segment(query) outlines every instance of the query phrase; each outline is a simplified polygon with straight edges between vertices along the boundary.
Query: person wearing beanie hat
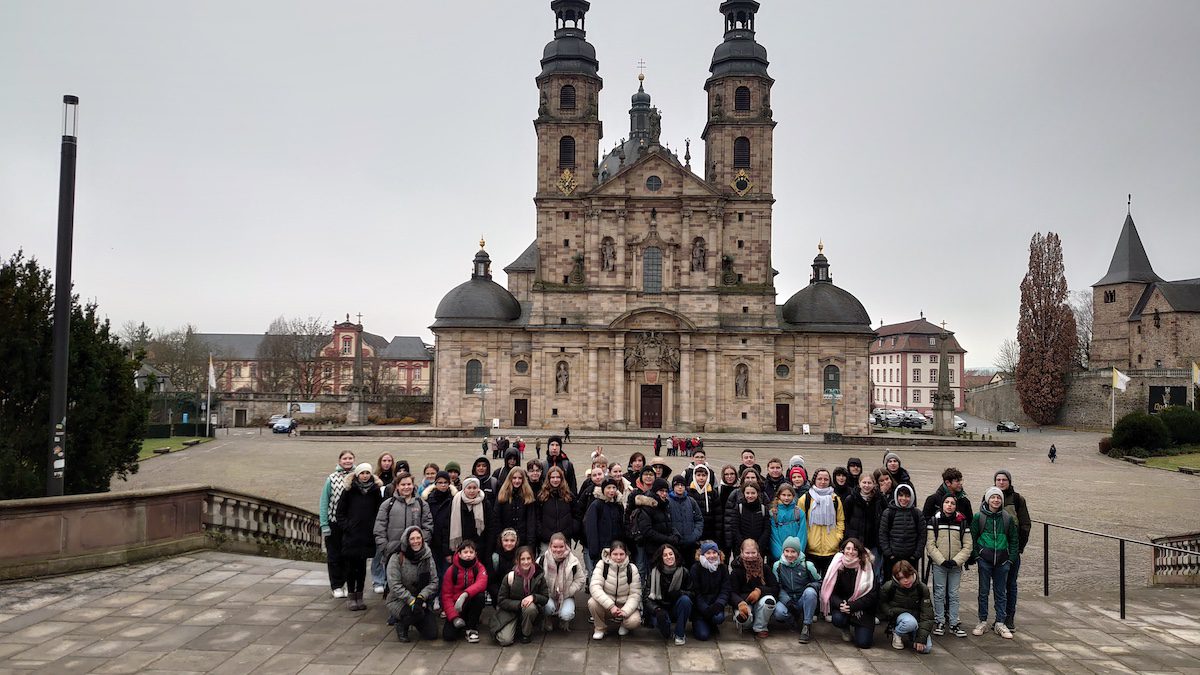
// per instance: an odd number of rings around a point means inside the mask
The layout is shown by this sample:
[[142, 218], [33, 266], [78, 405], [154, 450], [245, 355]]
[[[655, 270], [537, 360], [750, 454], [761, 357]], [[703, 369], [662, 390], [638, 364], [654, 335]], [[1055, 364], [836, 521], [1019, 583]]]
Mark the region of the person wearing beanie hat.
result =
[[806, 493], [810, 487], [809, 480], [804, 458], [797, 454], [790, 457], [787, 473], [788, 480], [797, 491], [797, 495]]
[[450, 525], [453, 500], [458, 491], [452, 485], [449, 473], [444, 470], [438, 470], [430, 486], [423, 492], [422, 497], [429, 506], [433, 525], [433, 531], [427, 542], [434, 557], [439, 580], [451, 563], [455, 551], [450, 542]]
[[634, 496], [634, 510], [628, 519], [630, 530], [627, 534], [636, 541], [637, 549], [635, 557], [635, 564], [644, 579], [649, 570], [650, 556], [663, 544], [678, 545], [679, 539], [672, 528], [667, 502], [670, 489], [666, 480], [655, 478], [647, 493]]
[[462, 487], [461, 478], [461, 466], [457, 461], [452, 461], [447, 463], [444, 469], [450, 477], [451, 485], [460, 491]]
[[916, 567], [925, 550], [927, 534], [926, 524], [923, 515], [914, 505], [914, 492], [909, 484], [900, 484], [895, 490], [895, 503], [888, 506], [881, 516], [879, 536], [879, 548], [884, 560], [883, 568], [884, 574], [888, 574], [897, 561], [905, 560]]
[[889, 474], [893, 481], [893, 485], [898, 486], [902, 484], [907, 484], [912, 487], [915, 495], [915, 486], [913, 483], [908, 471], [902, 467], [900, 458], [898, 454], [889, 450], [885, 450], [883, 461], [883, 468]]
[[1012, 631], [1006, 624], [1008, 577], [1014, 559], [1019, 559], [1019, 531], [1017, 520], [1004, 509], [1005, 495], [1001, 488], [993, 486], [985, 492], [984, 501], [971, 523], [972, 548], [972, 558], [976, 559], [979, 578], [978, 593], [978, 609], [979, 623], [972, 632], [978, 637], [988, 630], [988, 596], [990, 587], [994, 600], [995, 612], [994, 632], [1006, 639], [1013, 639]]
[[344, 479], [344, 487], [336, 509], [336, 519], [342, 529], [341, 556], [346, 576], [348, 607], [351, 611], [366, 610], [363, 595], [368, 559], [376, 555], [376, 544], [373, 532], [376, 514], [382, 502], [382, 481], [373, 474], [371, 463], [360, 463]]
[[667, 501], [668, 512], [672, 528], [679, 538], [676, 551], [681, 558], [680, 564], [686, 571], [687, 564], [683, 562], [694, 560], [699, 541], [704, 535], [704, 516], [699, 506], [688, 492], [685, 479], [682, 474], [676, 474], [671, 480], [671, 488]]
[[585, 554], [584, 562], [589, 574], [594, 570], [596, 562], [600, 560], [601, 553], [610, 542], [624, 539], [626, 535], [624, 531], [624, 509], [620, 500], [620, 484], [615, 480], [610, 478], [603, 481], [601, 488], [601, 495], [592, 499], [588, 505], [583, 517], [583, 546]]
[[547, 448], [546, 465], [547, 470], [553, 466], [559, 466], [563, 469], [566, 481], [569, 488], [573, 494], [578, 492], [578, 487], [575, 469], [572, 463], [563, 450], [563, 438], [556, 436], [551, 436], [548, 440]]
[[[485, 594], [488, 579], [485, 567], [482, 563], [475, 542], [470, 539], [464, 539], [456, 545], [451, 564], [442, 578], [439, 590], [441, 605], [445, 613], [445, 623], [443, 629], [443, 639], [447, 642], [453, 642], [463, 635], [469, 643], [478, 643], [480, 618], [485, 605]], [[477, 492], [478, 480], [468, 478], [475, 481], [474, 486]]]
[[781, 558], [773, 565], [773, 572], [779, 584], [779, 594], [773, 617], [775, 621], [783, 623], [788, 626], [797, 626], [799, 630], [799, 642], [805, 644], [811, 640], [811, 626], [819, 599], [816, 588], [822, 577], [812, 562], [806, 560], [804, 554], [805, 545], [797, 536], [790, 536], [783, 540]]
[[688, 485], [688, 493], [695, 502], [700, 510], [704, 523], [701, 538], [705, 540], [714, 540], [718, 538], [718, 520], [722, 512], [718, 490], [713, 485], [713, 470], [705, 464], [701, 463], [696, 465], [691, 473], [691, 479]]
[[1018, 556], [1012, 560], [1007, 580], [1005, 623], [1010, 632], [1015, 629], [1015, 615], [1017, 603], [1017, 579], [1021, 564], [1021, 557], [1029, 539], [1032, 523], [1025, 497], [1015, 491], [1011, 473], [1005, 469], [1000, 469], [994, 473], [994, 486], [1000, 489], [1004, 496], [1004, 510], [1017, 521], [1019, 542]]
[[731, 591], [728, 567], [717, 543], [711, 540], [704, 540], [700, 544], [697, 560], [691, 567], [689, 576], [692, 582], [693, 605], [691, 618], [694, 636], [701, 641], [706, 641], [717, 634], [720, 626], [726, 619], [725, 608], [729, 601]]

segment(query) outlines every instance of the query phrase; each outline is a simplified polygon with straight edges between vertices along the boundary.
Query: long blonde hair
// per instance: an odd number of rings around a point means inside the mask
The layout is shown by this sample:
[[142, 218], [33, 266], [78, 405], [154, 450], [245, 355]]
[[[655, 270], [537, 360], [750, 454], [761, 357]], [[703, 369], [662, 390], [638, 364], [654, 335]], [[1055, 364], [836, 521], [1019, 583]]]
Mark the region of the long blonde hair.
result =
[[514, 466], [508, 473], [500, 489], [498, 490], [496, 499], [498, 503], [507, 503], [511, 501], [513, 488], [512, 481], [514, 475], [519, 475], [523, 478], [520, 490], [520, 494], [523, 504], [530, 505], [534, 503], [534, 496], [532, 490], [529, 485], [529, 479], [525, 470], [518, 466]]

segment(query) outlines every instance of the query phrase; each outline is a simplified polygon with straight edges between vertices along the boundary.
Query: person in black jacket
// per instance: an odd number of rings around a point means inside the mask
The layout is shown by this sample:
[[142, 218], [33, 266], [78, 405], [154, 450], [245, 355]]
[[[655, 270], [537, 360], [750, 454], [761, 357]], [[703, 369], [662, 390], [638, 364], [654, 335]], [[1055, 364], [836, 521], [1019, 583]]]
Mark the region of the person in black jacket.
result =
[[498, 486], [503, 484], [509, 472], [514, 468], [520, 465], [520, 452], [515, 448], [509, 447], [503, 454], [503, 465], [494, 471], [492, 476], [496, 485]]
[[625, 540], [624, 521], [624, 509], [619, 501], [618, 485], [616, 481], [609, 479], [604, 481], [602, 488], [602, 496], [591, 501], [583, 518], [585, 564], [589, 570], [589, 575], [599, 561], [601, 553], [614, 540]]
[[957, 468], [949, 467], [943, 471], [942, 476], [943, 482], [941, 486], [925, 499], [922, 510], [922, 514], [927, 521], [942, 510], [942, 502], [945, 497], [951, 495], [956, 498], [957, 512], [962, 514], [968, 523], [973, 519], [973, 511], [970, 501], [963, 488], [963, 474]]
[[[886, 506], [886, 501], [879, 493], [872, 473], [865, 472], [860, 475], [857, 488], [845, 502], [845, 520], [844, 539], [857, 538], [872, 553], [874, 558], [881, 561], [878, 545], [879, 524], [882, 512]], [[880, 569], [883, 562], [879, 562]]]
[[474, 460], [471, 471], [471, 475], [479, 480], [481, 491], [486, 495], [489, 502], [494, 500], [496, 490], [498, 486], [491, 474], [492, 472], [490, 460], [485, 456], [482, 455]]
[[1004, 496], [1004, 508], [1018, 522], [1019, 538], [1019, 556], [1011, 562], [1007, 582], [1005, 623], [1010, 631], [1015, 630], [1015, 616], [1018, 589], [1017, 582], [1023, 553], [1029, 540], [1032, 522], [1027, 503], [1024, 497], [1016, 491], [1013, 485], [1011, 473], [1005, 469], [1000, 469], [994, 473], [994, 486], [1000, 489]]
[[759, 639], [768, 638], [768, 623], [774, 612], [778, 590], [778, 583], [770, 567], [761, 552], [762, 550], [754, 539], [747, 538], [742, 542], [739, 555], [731, 565], [730, 581], [731, 589], [731, 603], [735, 608], [734, 621], [740, 631], [749, 625]]
[[669, 544], [662, 544], [652, 558], [649, 574], [642, 585], [644, 600], [644, 614], [648, 616], [665, 640], [674, 635], [674, 645], [679, 646], [686, 644], [685, 629], [693, 608], [691, 579], [688, 568], [681, 559], [677, 549]]
[[715, 541], [708, 540], [701, 542], [697, 561], [693, 564], [690, 571], [693, 593], [693, 609], [692, 618], [693, 634], [699, 641], [706, 641], [718, 634], [720, 625], [726, 620], [725, 610], [731, 594], [729, 572], [723, 555]]
[[573, 495], [566, 485], [564, 472], [560, 466], [551, 466], [548, 471], [538, 498], [538, 515], [537, 538], [543, 551], [549, 547], [551, 536], [556, 533], [562, 533], [572, 544], [578, 537], [578, 525], [573, 504]]
[[363, 463], [354, 468], [354, 472], [345, 477], [345, 485], [336, 508], [336, 519], [342, 530], [341, 553], [347, 581], [348, 608], [353, 611], [366, 610], [363, 594], [366, 572], [366, 560], [376, 554], [376, 543], [373, 532], [375, 521], [382, 499], [382, 482], [375, 476], [369, 463]]
[[830, 617], [834, 626], [842, 630], [843, 639], [851, 642], [860, 649], [868, 649], [873, 645], [876, 609], [878, 602], [878, 589], [873, 571], [873, 560], [869, 551], [865, 550], [861, 542], [854, 538], [847, 538], [843, 544], [840, 552], [835, 555], [823, 579], [820, 594], [820, 608], [822, 613]]
[[504, 482], [497, 492], [494, 507], [495, 516], [494, 521], [499, 529], [511, 528], [518, 534], [519, 546], [535, 546], [537, 537], [536, 500], [528, 484], [525, 470], [518, 466], [510, 470]]
[[894, 486], [898, 487], [903, 484], [906, 484], [913, 488], [915, 495], [915, 487], [907, 470], [903, 468], [898, 454], [886, 449], [883, 461], [883, 467], [887, 473], [891, 476]]
[[634, 511], [629, 517], [631, 528], [630, 534], [637, 540], [638, 549], [635, 563], [643, 579], [647, 578], [651, 555], [663, 544], [677, 544], [679, 539], [672, 529], [667, 502], [669, 490], [667, 482], [662, 479], [655, 479], [648, 494], [634, 496]]
[[897, 561], [905, 560], [916, 568], [924, 554], [927, 535], [926, 523], [921, 513], [913, 504], [913, 490], [908, 484], [901, 484], [895, 490], [895, 504], [890, 505], [882, 514], [879, 529], [879, 546], [884, 559], [883, 571], [891, 570]]
[[724, 515], [719, 496], [719, 492], [712, 484], [712, 471], [706, 464], [699, 464], [692, 471], [691, 476], [692, 480], [688, 488], [688, 493], [699, 507], [703, 517], [703, 529], [701, 539], [715, 541], [718, 537], [718, 522]]
[[725, 518], [725, 530], [726, 544], [729, 549], [740, 551], [742, 542], [747, 539], [753, 539], [758, 545], [758, 551], [770, 551], [770, 524], [768, 508], [760, 498], [760, 491], [756, 482], [746, 482], [743, 487], [740, 501], [736, 496], [731, 497], [726, 507]]
[[562, 450], [563, 439], [557, 436], [552, 436], [548, 439], [546, 463], [547, 468], [554, 466], [560, 466], [563, 470], [567, 484], [572, 493], [576, 493], [578, 490], [575, 468], [570, 460]]
[[435, 476], [434, 483], [421, 495], [429, 506], [432, 518], [433, 528], [429, 546], [434, 557], [438, 578], [442, 578], [451, 563], [454, 550], [449, 544], [451, 511], [454, 495], [458, 492], [452, 487], [449, 473], [440, 469]]

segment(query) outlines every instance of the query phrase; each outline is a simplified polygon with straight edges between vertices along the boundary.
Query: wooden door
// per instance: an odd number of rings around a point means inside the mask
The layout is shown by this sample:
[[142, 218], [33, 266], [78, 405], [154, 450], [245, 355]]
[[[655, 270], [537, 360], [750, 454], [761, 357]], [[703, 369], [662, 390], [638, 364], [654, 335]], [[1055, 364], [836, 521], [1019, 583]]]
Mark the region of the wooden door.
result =
[[775, 406], [776, 430], [785, 432], [790, 430], [790, 404], [777, 403]]
[[640, 410], [640, 428], [662, 428], [662, 414], [663, 398], [662, 385], [641, 385]]
[[513, 422], [513, 427], [526, 427], [528, 424], [528, 399], [514, 399]]
[[234, 414], [235, 414], [234, 427], [247, 427], [247, 409], [235, 409]]

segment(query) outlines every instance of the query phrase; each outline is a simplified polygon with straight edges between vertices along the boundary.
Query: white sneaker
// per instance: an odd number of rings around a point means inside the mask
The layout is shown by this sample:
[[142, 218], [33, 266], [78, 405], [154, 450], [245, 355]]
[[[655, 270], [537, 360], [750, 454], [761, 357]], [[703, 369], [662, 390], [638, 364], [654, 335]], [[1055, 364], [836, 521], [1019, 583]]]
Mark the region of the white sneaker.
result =
[[682, 636], [676, 636], [674, 639], [674, 644], [677, 646], [682, 646], [686, 644], [686, 637]]
[[902, 637], [897, 633], [893, 632], [892, 637], [892, 647], [897, 650], [903, 650], [904, 646]]
[[593, 632], [592, 637], [593, 640], [602, 640], [605, 636], [605, 631], [598, 630]]
[[629, 631], [626, 627], [622, 626], [618, 628], [618, 635], [620, 636], [624, 636], [628, 635]]
[[478, 631], [474, 630], [466, 630], [466, 641], [469, 643], [478, 643], [480, 640], [480, 636]]
[[383, 594], [386, 589], [385, 585], [377, 584], [373, 586], [373, 592], [376, 594]]
[[1003, 638], [1006, 639], [1013, 639], [1013, 634], [1004, 623], [998, 621], [995, 623], [994, 628], [995, 632]]
[[340, 587], [332, 590], [332, 596], [335, 598], [347, 598], [347, 593], [344, 587]]
[[982, 621], [973, 629], [972, 634], [976, 636], [982, 636], [989, 629], [989, 625], [986, 620]]

